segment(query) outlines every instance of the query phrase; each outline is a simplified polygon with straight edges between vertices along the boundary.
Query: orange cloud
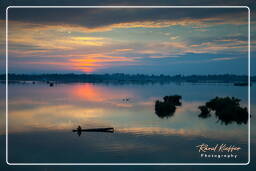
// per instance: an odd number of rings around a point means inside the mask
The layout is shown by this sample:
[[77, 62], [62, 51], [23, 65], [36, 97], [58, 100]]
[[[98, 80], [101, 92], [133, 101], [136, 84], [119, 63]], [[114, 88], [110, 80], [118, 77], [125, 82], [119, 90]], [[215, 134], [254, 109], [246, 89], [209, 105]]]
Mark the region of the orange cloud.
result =
[[81, 70], [85, 72], [90, 72], [94, 71], [99, 68], [103, 68], [109, 66], [121, 65], [114, 62], [126, 62], [126, 66], [127, 64], [127, 62], [134, 62], [136, 61], [135, 58], [124, 57], [120, 56], [113, 56], [102, 54], [88, 54], [81, 58], [77, 59], [69, 59], [69, 62], [70, 60], [72, 66], [73, 66], [77, 69]]
[[138, 65], [136, 60], [140, 58], [138, 57], [133, 57], [113, 56], [105, 54], [95, 53], [97, 54], [88, 54], [82, 55], [84, 54], [72, 55], [50, 55], [50, 57], [64, 57], [64, 59], [61, 58], [57, 61], [52, 62], [44, 61], [12, 61], [12, 64], [24, 64], [29, 65], [27, 64], [40, 65], [52, 65], [59, 66], [63, 67], [63, 69], [75, 70], [79, 70], [88, 73], [98, 70], [96, 69], [100, 69], [112, 66], [133, 65]]
[[95, 71], [95, 69], [96, 71], [95, 66], [78, 66], [80, 67], [75, 67], [74, 69], [82, 71], [86, 73], [90, 73]]
[[70, 39], [77, 40], [84, 40], [82, 41], [87, 40], [85, 41], [92, 40], [94, 41], [99, 40], [104, 40], [104, 38], [98, 37], [73, 37]]
[[30, 23], [26, 23], [10, 21], [9, 23], [9, 27], [8, 31], [9, 35], [8, 37], [9, 47], [11, 50], [13, 44], [17, 45], [23, 45], [18, 49], [22, 50], [22, 46], [26, 46], [23, 50], [30, 50], [29, 47], [37, 47], [37, 49], [58, 50], [72, 50], [76, 49], [80, 47], [89, 46], [101, 46], [105, 45], [108, 41], [107, 39], [102, 37], [80, 36], [74, 36], [69, 33], [82, 31], [80, 27], [65, 25], [43, 25]]
[[116, 49], [113, 51], [120, 52], [124, 52], [134, 50], [130, 48], [126, 48], [128, 49]]

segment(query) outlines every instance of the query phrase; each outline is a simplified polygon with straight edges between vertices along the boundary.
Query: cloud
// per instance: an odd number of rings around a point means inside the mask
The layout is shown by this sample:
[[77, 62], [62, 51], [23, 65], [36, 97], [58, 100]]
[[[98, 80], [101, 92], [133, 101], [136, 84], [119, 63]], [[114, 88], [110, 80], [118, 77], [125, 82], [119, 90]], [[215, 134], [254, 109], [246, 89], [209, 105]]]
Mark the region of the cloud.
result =
[[[247, 52], [247, 44], [244, 38], [240, 39], [241, 35], [232, 37], [228, 35], [219, 28], [238, 28], [243, 30], [242, 26], [247, 26], [247, 9], [185, 9], [10, 9], [9, 32], [9, 51], [11, 64], [25, 63], [29, 64], [60, 66], [67, 69], [91, 72], [104, 68], [116, 66], [135, 65], [146, 65], [148, 61], [150, 64], [157, 58], [174, 58], [181, 57], [187, 54], [202, 54], [235, 53], [233, 52], [243, 53]], [[201, 32], [206, 30], [210, 33], [195, 33]], [[224, 35], [227, 36], [222, 39], [219, 38]], [[19, 58], [15, 62], [15, 57]], [[151, 31], [150, 34], [145, 33]]]
[[19, 46], [18, 50], [19, 49], [30, 50], [34, 50], [35, 46], [37, 51], [38, 49], [43, 50], [54, 50], [58, 49], [65, 50], [71, 50], [75, 48], [86, 46], [102, 46], [107, 43], [108, 39], [100, 37], [78, 36], [74, 36], [68, 32], [74, 31], [79, 32], [81, 28], [75, 29], [77, 28], [66, 26], [43, 26], [31, 24], [16, 22], [10, 23], [8, 40], [9, 44], [9, 49], [17, 50], [17, 46]]
[[175, 40], [179, 38], [179, 36], [174, 36], [169, 38], [172, 40]]
[[[226, 40], [207, 41], [202, 43], [194, 44], [188, 41], [163, 42], [158, 42], [150, 43], [144, 46], [145, 47], [141, 50], [135, 51], [137, 53], [142, 54], [146, 54], [151, 58], [164, 58], [177, 57], [181, 57], [181, 55], [190, 54], [188, 53], [199, 54], [211, 54], [224, 53], [231, 54], [235, 52], [240, 53], [246, 53], [248, 50], [248, 42], [246, 41], [237, 40], [229, 39], [231, 40], [224, 39]], [[254, 42], [251, 43], [254, 44]]]
[[53, 58], [49, 60], [49, 58], [43, 58], [40, 60], [34, 59], [30, 57], [30, 60], [24, 60], [24, 59], [19, 61], [15, 60], [13, 60], [9, 61], [10, 65], [37, 65], [40, 69], [43, 65], [47, 66], [51, 65], [55, 66], [59, 66], [67, 70], [75, 70], [75, 71], [79, 70], [88, 73], [104, 68], [108, 67], [119, 66], [138, 65], [138, 61], [139, 57], [135, 57], [131, 58], [132, 57], [116, 56], [97, 53], [95, 54], [82, 54], [75, 56], [77, 55], [67, 55], [69, 56], [62, 55], [61, 57]]
[[[173, 58], [177, 58], [187, 54], [212, 54], [223, 53], [223, 52], [232, 54], [233, 52], [243, 53], [247, 52], [247, 41], [232, 38], [218, 39], [210, 41], [199, 42], [195, 43], [188, 40], [177, 39], [165, 41], [153, 41], [138, 42], [128, 41], [124, 39], [120, 41], [105, 37], [87, 36], [75, 33], [77, 36], [68, 33], [64, 26], [61, 26], [63, 32], [47, 30], [41, 31], [35, 30], [28, 32], [21, 29], [20, 32], [10, 31], [10, 44], [9, 48], [10, 58], [10, 65], [19, 64], [28, 65], [30, 64], [59, 66], [64, 69], [77, 71], [92, 72], [102, 69], [117, 66], [142, 65], [154, 64], [150, 59]], [[21, 59], [14, 59], [14, 56]]]
[[97, 8], [93, 9], [79, 8], [73, 9], [67, 8], [63, 9], [59, 8], [37, 8], [35, 9], [31, 8], [27, 9], [17, 8], [9, 8], [9, 20], [25, 22], [42, 24], [51, 25], [59, 25], [63, 24], [80, 26], [88, 28], [103, 28], [112, 25], [116, 27], [129, 27], [133, 26], [136, 27], [140, 27], [141, 22], [148, 23], [143, 26], [154, 27], [159, 26], [155, 23], [149, 23], [152, 21], [168, 21], [174, 23], [186, 24], [190, 22], [203, 20], [209, 24], [217, 24], [226, 23], [230, 21], [232, 25], [233, 24], [243, 24], [247, 23], [247, 9], [199, 9], [158, 9], [154, 8], [148, 9], [116, 9], [118, 8], [100, 9]]
[[248, 41], [236, 40], [229, 40], [226, 39], [222, 40], [218, 40], [209, 42], [205, 42], [197, 44], [194, 44], [190, 45], [191, 49], [191, 52], [196, 52], [196, 51], [200, 53], [213, 53], [222, 52], [224, 51], [232, 53], [235, 52], [247, 52], [248, 50]]
[[127, 49], [116, 49], [113, 51], [120, 52], [125, 52], [133, 50], [134, 49], [129, 48]]

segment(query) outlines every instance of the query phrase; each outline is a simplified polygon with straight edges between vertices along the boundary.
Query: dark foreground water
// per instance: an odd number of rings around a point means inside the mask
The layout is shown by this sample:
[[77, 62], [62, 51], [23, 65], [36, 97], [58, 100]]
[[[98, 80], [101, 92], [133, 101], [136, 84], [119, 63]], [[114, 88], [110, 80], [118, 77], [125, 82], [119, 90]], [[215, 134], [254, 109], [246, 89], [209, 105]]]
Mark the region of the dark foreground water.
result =
[[[246, 163], [248, 159], [248, 124], [241, 124], [233, 123], [226, 125], [220, 121], [213, 115], [209, 118], [203, 119], [197, 116], [201, 113], [197, 108], [216, 96], [233, 96], [241, 99], [241, 106], [247, 106], [247, 88], [223, 84], [168, 84], [162, 85], [158, 84], [136, 85], [62, 84], [58, 84], [52, 87], [42, 83], [28, 84], [10, 84], [9, 89], [9, 111], [8, 162], [13, 163], [134, 163], [220, 163]], [[162, 118], [155, 114], [154, 104], [157, 99], [161, 100], [164, 96], [178, 94], [182, 96], [182, 106], [178, 107], [173, 115]], [[199, 152], [196, 146], [202, 144], [212, 146], [224, 144], [240, 147], [240, 151], [228, 152]], [[114, 127], [115, 133], [87, 132], [80, 136], [70, 131], [79, 125], [84, 128], [107, 127]], [[202, 157], [201, 154], [225, 155], [237, 155], [237, 157]], [[251, 109], [255, 112], [255, 101], [252, 96]], [[1, 141], [3, 142], [5, 135], [3, 126], [1, 132]], [[251, 144], [255, 145], [255, 138], [253, 134]], [[0, 105], [4, 107], [5, 100], [3, 98]], [[256, 129], [252, 126], [252, 131]]]

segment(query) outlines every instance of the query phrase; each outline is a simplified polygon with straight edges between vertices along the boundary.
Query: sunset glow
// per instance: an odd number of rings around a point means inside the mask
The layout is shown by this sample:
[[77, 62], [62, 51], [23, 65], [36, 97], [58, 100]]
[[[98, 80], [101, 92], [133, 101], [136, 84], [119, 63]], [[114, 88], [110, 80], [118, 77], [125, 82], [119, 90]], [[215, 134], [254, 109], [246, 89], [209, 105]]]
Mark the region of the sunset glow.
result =
[[[59, 16], [56, 16], [56, 22], [51, 22], [51, 15], [45, 17], [46, 21], [42, 22], [34, 19], [34, 17], [26, 18], [26, 16], [18, 15], [23, 9], [11, 9], [9, 19], [9, 62], [10, 72], [35, 72], [39, 73], [47, 71], [54, 72], [107, 73], [115, 73], [119, 72], [130, 73], [136, 73], [138, 69], [143, 73], [150, 74], [178, 74], [178, 68], [183, 68], [181, 72], [188, 73], [188, 66], [192, 68], [196, 68], [195, 73], [202, 71], [206, 72], [200, 64], [202, 62], [209, 66], [208, 73], [214, 73], [210, 68], [221, 65], [224, 71], [227, 65], [227, 61], [232, 61], [233, 65], [237, 65], [247, 58], [247, 13], [246, 9], [234, 9], [227, 12], [223, 10], [217, 15], [212, 16], [206, 13], [205, 17], [199, 17], [194, 15], [195, 9], [183, 9], [184, 15], [177, 9], [170, 10], [164, 9], [135, 9], [136, 13], [131, 13], [131, 9], [122, 9], [123, 15], [116, 19], [111, 15], [121, 12], [119, 9], [100, 10], [95, 9], [100, 15], [96, 15], [93, 9], [76, 9], [81, 15], [75, 17], [75, 21], [68, 19], [63, 19]], [[109, 16], [108, 20], [104, 21], [98, 16]], [[244, 69], [231, 71], [243, 74]], [[67, 9], [66, 12], [72, 15], [72, 9]], [[24, 9], [28, 14], [34, 10]], [[40, 11], [47, 13], [47, 9], [40, 9]], [[215, 12], [214, 8], [208, 11]], [[175, 13], [177, 17], [171, 17]], [[147, 13], [155, 14], [150, 16]]]
[[84, 84], [82, 85], [76, 85], [73, 90], [72, 88], [72, 93], [75, 97], [80, 98], [83, 100], [94, 102], [103, 102], [107, 103], [111, 101], [112, 100], [123, 101], [121, 100], [125, 97], [131, 97], [135, 96], [130, 92], [128, 91], [110, 90], [109, 90], [106, 88], [98, 86], [97, 87], [92, 85], [93, 84]]

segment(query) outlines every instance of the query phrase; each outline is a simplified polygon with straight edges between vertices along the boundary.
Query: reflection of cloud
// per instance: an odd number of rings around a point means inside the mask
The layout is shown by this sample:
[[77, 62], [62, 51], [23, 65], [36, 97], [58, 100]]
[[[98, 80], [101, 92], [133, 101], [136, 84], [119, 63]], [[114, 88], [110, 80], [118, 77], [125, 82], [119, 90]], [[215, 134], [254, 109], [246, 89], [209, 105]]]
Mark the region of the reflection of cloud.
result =
[[201, 102], [194, 101], [192, 102], [184, 101], [183, 99], [182, 104], [182, 106], [177, 108], [176, 110], [176, 114], [185, 114], [189, 112], [198, 112], [199, 110], [198, 111], [198, 106], [199, 106], [203, 103]]
[[156, 100], [152, 99], [149, 99], [149, 101], [142, 101], [135, 104], [137, 104], [141, 106], [145, 106], [149, 107], [150, 106], [154, 106], [154, 101]]
[[100, 87], [94, 87], [93, 85], [89, 84], [85, 84], [81, 85], [78, 85], [73, 88], [73, 93], [74, 95], [83, 99], [87, 101], [100, 102], [105, 101], [107, 100], [105, 96], [102, 94], [105, 94], [106, 95]]
[[30, 99], [24, 98], [20, 98], [22, 99], [12, 100], [9, 99], [8, 104], [9, 105], [13, 106], [16, 105], [46, 105], [50, 103], [46, 101], [37, 101]]
[[175, 40], [179, 38], [179, 36], [174, 36], [169, 38], [172, 40]]
[[215, 58], [211, 59], [214, 61], [224, 61], [237, 59], [238, 58], [225, 57], [221, 58]]
[[95, 86], [91, 84], [84, 84], [80, 85], [74, 85], [73, 90], [72, 88], [72, 93], [75, 97], [76, 98], [78, 97], [84, 100], [92, 102], [100, 102], [111, 103], [112, 100], [116, 99], [121, 101], [123, 98], [127, 97], [131, 97], [135, 96], [131, 93], [132, 92], [126, 91], [115, 89], [117, 90], [104, 87], [96, 86]]
[[127, 49], [116, 49], [113, 51], [121, 52], [125, 52], [133, 50], [134, 49], [129, 48]]
[[[136, 99], [130, 103], [122, 103], [122, 98], [127, 97], [134, 97], [133, 93], [126, 89], [110, 88], [107, 86], [100, 86], [89, 84], [76, 84], [71, 87], [58, 87], [58, 89], [41, 89], [40, 93], [35, 95], [48, 93], [50, 94], [48, 103], [42, 104], [33, 97], [27, 97], [22, 103], [22, 99], [19, 100], [13, 99], [12, 104], [9, 109], [9, 129], [11, 133], [18, 132], [27, 132], [37, 130], [69, 130], [75, 128], [79, 124], [90, 127], [114, 126], [117, 132], [140, 135], [174, 135], [194, 137], [203, 137], [221, 139], [238, 139], [246, 142], [245, 135], [246, 134], [245, 127], [241, 128], [241, 127], [232, 129], [226, 128], [222, 129], [213, 127], [207, 123], [203, 123], [196, 120], [197, 116], [196, 112], [200, 110], [196, 109], [202, 102], [195, 101], [191, 102], [183, 101], [183, 105], [177, 109], [176, 117], [172, 120], [166, 121], [162, 126], [162, 123], [150, 124], [153, 122], [150, 117], [153, 116], [153, 98], [141, 100]], [[60, 94], [58, 93], [68, 95], [62, 98], [72, 99], [72, 101], [58, 101], [55, 93]], [[20, 109], [17, 105], [23, 106], [30, 103], [30, 101], [32, 106]], [[170, 122], [172, 124], [164, 125]], [[168, 125], [172, 127], [168, 129]], [[235, 136], [239, 133], [239, 137]], [[44, 90], [49, 90], [53, 92], [46, 91]]]
[[[101, 108], [80, 108], [75, 106], [69, 105], [48, 105], [46, 106], [38, 106], [31, 108], [21, 110], [17, 110], [10, 108], [9, 114], [9, 118], [10, 132], [23, 132], [30, 131], [36, 128], [36, 129], [43, 130], [48, 129], [52, 130], [69, 129], [76, 127], [78, 123], [86, 123], [87, 126], [92, 124], [91, 121], [94, 118], [99, 118], [104, 116], [104, 110]], [[90, 122], [87, 121], [90, 120]]]
[[115, 106], [127, 108], [130, 108], [134, 106], [133, 104], [125, 103], [115, 103]]
[[[213, 139], [220, 139], [225, 140], [236, 139], [236, 138], [241, 140], [239, 141], [247, 142], [247, 138], [243, 130], [230, 131], [229, 133], [225, 132], [226, 131], [221, 132], [213, 130], [205, 130], [205, 131], [198, 129], [176, 129], [170, 128], [152, 127], [135, 127], [131, 128], [122, 128], [118, 129], [118, 132], [126, 133], [130, 133], [140, 135], [164, 135], [166, 136], [171, 135], [175, 135], [193, 137], [205, 137]], [[241, 137], [237, 137], [238, 134], [242, 136]], [[240, 138], [243, 137], [243, 139]]]
[[167, 128], [155, 127], [143, 127], [139, 128], [137, 127], [135, 128], [126, 128], [118, 129], [119, 132], [128, 133], [138, 134], [151, 135], [155, 134], [168, 135], [187, 135], [185, 136], [199, 135], [199, 131], [191, 131], [183, 129], [179, 129], [179, 130]]
[[[112, 117], [120, 112], [108, 114], [106, 116], [107, 108], [97, 107], [93, 108], [87, 107], [82, 108], [78, 106], [68, 105], [50, 105], [42, 106], [40, 105], [35, 107], [21, 110], [17, 110], [10, 108], [9, 115], [9, 133], [22, 132], [28, 132], [38, 130], [69, 130], [75, 128], [79, 124], [84, 126], [88, 128], [93, 127], [99, 127], [110, 126], [111, 124], [104, 120], [105, 117]], [[115, 131], [117, 132], [133, 134], [140, 135], [174, 135], [194, 137], [203, 137], [221, 139], [230, 139], [237, 138], [245, 142], [246, 142], [246, 138], [244, 130], [235, 129], [235, 130], [226, 132], [225, 130], [222, 131], [196, 128], [192, 127], [190, 129], [186, 128], [177, 128], [179, 129], [172, 128], [154, 127], [150, 127], [145, 125], [141, 127], [137, 127], [130, 123], [128, 127], [124, 128], [122, 124], [120, 123], [115, 126]], [[187, 105], [187, 109], [191, 107], [191, 105]], [[239, 137], [235, 136], [238, 134], [242, 136]], [[183, 119], [182, 122], [186, 122]], [[242, 138], [240, 137], [245, 137], [244, 139]]]

